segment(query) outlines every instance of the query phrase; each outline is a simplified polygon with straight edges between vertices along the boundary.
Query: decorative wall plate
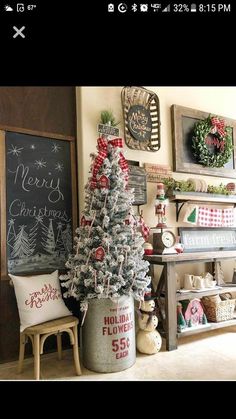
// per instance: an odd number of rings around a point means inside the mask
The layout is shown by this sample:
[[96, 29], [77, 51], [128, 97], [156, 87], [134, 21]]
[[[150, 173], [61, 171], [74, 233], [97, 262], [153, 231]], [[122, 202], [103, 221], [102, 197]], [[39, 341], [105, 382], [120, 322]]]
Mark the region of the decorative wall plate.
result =
[[123, 88], [121, 93], [125, 128], [125, 141], [128, 147], [132, 149], [148, 151], [158, 151], [160, 147], [160, 113], [158, 96], [153, 92], [141, 87], [128, 86]]

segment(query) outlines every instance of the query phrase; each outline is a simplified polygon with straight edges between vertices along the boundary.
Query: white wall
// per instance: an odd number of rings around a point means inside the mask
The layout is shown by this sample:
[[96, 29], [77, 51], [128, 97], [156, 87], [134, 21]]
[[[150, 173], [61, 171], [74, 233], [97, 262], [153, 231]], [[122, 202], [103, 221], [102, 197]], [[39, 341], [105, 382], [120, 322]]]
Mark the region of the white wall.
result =
[[[161, 132], [161, 147], [159, 151], [155, 152], [148, 152], [132, 150], [125, 146], [125, 157], [129, 160], [139, 161], [141, 166], [145, 163], [167, 164], [173, 167], [172, 154], [171, 119], [170, 108], [172, 104], [180, 105], [231, 118], [236, 120], [236, 87], [153, 87], [145, 86], [149, 89], [153, 91], [158, 95], [160, 102]], [[111, 109], [117, 120], [121, 121], [119, 126], [120, 130], [120, 135], [124, 138], [122, 107], [121, 100], [121, 93], [122, 87], [77, 87], [77, 111], [78, 133], [79, 190], [80, 212], [83, 208], [84, 194], [84, 186], [87, 181], [90, 164], [89, 154], [96, 151], [96, 142], [98, 135], [96, 128], [100, 118], [100, 114], [102, 110]], [[157, 222], [154, 212], [154, 204], [156, 193], [156, 183], [148, 183], [148, 204], [142, 207], [145, 220], [150, 227], [154, 227]], [[174, 204], [170, 204], [167, 210], [167, 215], [168, 225], [175, 228], [176, 227], [175, 214], [175, 208]], [[215, 185], [222, 183], [227, 184], [231, 180], [228, 178], [223, 178], [208, 176], [201, 176], [209, 183]], [[203, 267], [200, 263], [192, 266], [184, 265], [180, 271], [192, 273], [202, 273]], [[225, 273], [225, 279], [231, 281], [233, 262], [227, 262]], [[175, 179], [187, 179], [190, 174], [174, 173]], [[194, 174], [196, 178], [201, 177]]]

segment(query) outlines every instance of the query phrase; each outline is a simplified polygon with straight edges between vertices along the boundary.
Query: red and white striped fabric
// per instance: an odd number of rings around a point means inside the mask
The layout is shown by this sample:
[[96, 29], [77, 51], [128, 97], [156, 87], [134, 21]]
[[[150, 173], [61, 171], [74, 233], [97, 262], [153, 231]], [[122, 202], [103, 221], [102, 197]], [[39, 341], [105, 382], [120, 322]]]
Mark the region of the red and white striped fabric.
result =
[[198, 218], [198, 225], [202, 227], [221, 227], [222, 225], [222, 210], [220, 209], [215, 208], [199, 207]]
[[222, 226], [225, 227], [230, 227], [234, 225], [234, 213], [233, 208], [222, 209]]

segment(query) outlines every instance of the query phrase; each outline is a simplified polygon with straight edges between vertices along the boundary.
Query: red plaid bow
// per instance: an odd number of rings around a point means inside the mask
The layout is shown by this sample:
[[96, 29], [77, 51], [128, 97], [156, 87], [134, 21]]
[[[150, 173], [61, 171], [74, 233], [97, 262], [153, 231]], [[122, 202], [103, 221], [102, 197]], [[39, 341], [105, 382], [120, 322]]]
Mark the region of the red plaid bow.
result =
[[211, 133], [215, 134], [217, 131], [221, 137], [224, 137], [226, 134], [225, 129], [224, 131], [225, 125], [225, 124], [224, 120], [221, 120], [216, 117], [212, 117], [211, 120], [212, 126]]
[[[112, 145], [112, 147], [117, 148], [115, 147], [123, 148], [123, 142], [121, 138], [117, 138], [112, 140], [107, 141], [105, 138], [98, 138], [97, 142], [98, 144], [98, 151], [99, 151], [98, 155], [95, 159], [92, 171], [91, 188], [91, 189], [95, 189], [97, 184], [97, 174], [104, 160], [107, 156], [107, 150], [108, 144]], [[128, 180], [128, 164], [124, 157], [124, 156], [121, 151], [120, 153], [120, 157], [119, 164], [122, 170], [122, 171], [126, 173], [126, 177], [125, 178], [127, 182]]]

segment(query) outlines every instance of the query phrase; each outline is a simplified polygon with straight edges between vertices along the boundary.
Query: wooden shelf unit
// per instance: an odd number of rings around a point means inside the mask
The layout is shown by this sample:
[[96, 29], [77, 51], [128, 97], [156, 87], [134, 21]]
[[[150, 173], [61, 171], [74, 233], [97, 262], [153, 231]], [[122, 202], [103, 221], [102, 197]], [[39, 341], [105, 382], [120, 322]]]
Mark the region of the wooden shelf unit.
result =
[[[194, 334], [203, 333], [206, 331], [222, 328], [228, 327], [236, 324], [236, 313], [235, 311], [234, 318], [226, 321], [218, 322], [209, 322], [204, 325], [195, 326], [188, 328], [184, 329], [180, 332], [177, 332], [178, 339], [179, 338], [184, 336], [188, 336]], [[232, 292], [236, 292], [236, 287], [228, 286], [220, 289], [215, 289], [207, 290], [199, 292], [190, 292], [182, 293], [176, 292], [176, 302], [186, 300], [190, 300], [196, 298], [201, 298], [207, 296], [220, 294]], [[163, 292], [159, 298], [165, 299], [165, 293]], [[165, 337], [165, 332], [164, 334], [162, 330], [161, 333]]]
[[[220, 289], [212, 289], [196, 293], [191, 292], [182, 294], [176, 293], [175, 274], [177, 264], [187, 263], [210, 262], [216, 264], [225, 259], [236, 259], [236, 250], [232, 251], [223, 251], [205, 252], [185, 253], [169, 255], [156, 255], [144, 256], [145, 260], [149, 261], [150, 265], [150, 274], [154, 277], [154, 265], [160, 265], [164, 267], [156, 290], [156, 296], [158, 301], [162, 298], [164, 298], [165, 312], [164, 317], [160, 306], [160, 314], [163, 320], [164, 332], [164, 336], [166, 339], [166, 347], [168, 351], [177, 349], [177, 338], [189, 335], [200, 333], [211, 330], [228, 327], [236, 324], [236, 317], [230, 320], [214, 323], [209, 323], [196, 327], [185, 329], [181, 332], [177, 332], [177, 309], [176, 311], [177, 302], [186, 299], [199, 298], [206, 296], [230, 292], [236, 292], [236, 287], [231, 286], [223, 287]], [[165, 291], [163, 295], [163, 287]]]
[[204, 325], [201, 325], [197, 327], [193, 327], [185, 329], [180, 332], [177, 333], [178, 338], [184, 337], [185, 336], [189, 336], [194, 334], [203, 333], [207, 331], [228, 327], [236, 325], [236, 313], [233, 319], [232, 319], [220, 322], [210, 322]]
[[229, 287], [223, 287], [220, 289], [214, 289], [214, 288], [207, 290], [199, 292], [177, 293], [176, 295], [176, 299], [177, 301], [190, 300], [195, 298], [199, 298], [199, 299], [206, 296], [216, 295], [233, 292], [236, 292], [236, 287], [232, 287], [228, 286]]

